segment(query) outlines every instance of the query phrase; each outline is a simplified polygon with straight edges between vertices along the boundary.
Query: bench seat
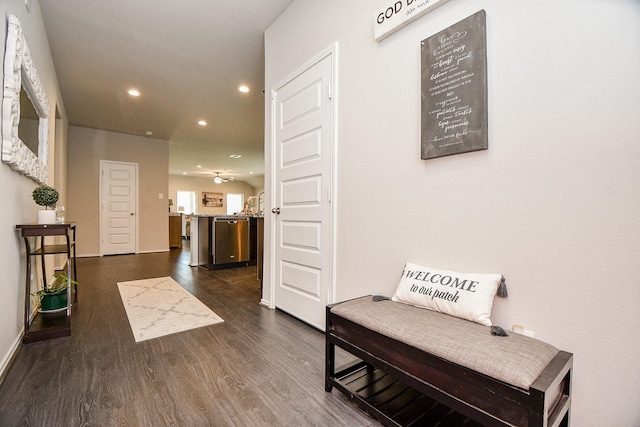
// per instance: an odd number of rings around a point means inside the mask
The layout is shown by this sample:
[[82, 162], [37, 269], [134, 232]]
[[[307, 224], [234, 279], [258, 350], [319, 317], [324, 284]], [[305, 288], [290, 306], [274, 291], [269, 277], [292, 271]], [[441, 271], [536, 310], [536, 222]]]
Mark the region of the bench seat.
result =
[[[423, 394], [459, 412], [481, 425], [498, 425], [537, 426], [568, 425], [570, 402], [570, 382], [573, 356], [539, 340], [513, 333], [506, 337], [491, 336], [490, 327], [426, 309], [387, 300], [377, 302], [368, 296], [327, 307], [327, 366], [325, 388], [329, 391], [335, 386], [352, 398], [364, 409], [392, 425], [401, 425], [386, 419], [387, 416], [361, 399], [339, 379], [353, 371], [368, 365], [370, 371], [378, 368]], [[365, 365], [356, 363], [340, 369], [335, 368], [335, 349], [336, 344], [361, 360]]]

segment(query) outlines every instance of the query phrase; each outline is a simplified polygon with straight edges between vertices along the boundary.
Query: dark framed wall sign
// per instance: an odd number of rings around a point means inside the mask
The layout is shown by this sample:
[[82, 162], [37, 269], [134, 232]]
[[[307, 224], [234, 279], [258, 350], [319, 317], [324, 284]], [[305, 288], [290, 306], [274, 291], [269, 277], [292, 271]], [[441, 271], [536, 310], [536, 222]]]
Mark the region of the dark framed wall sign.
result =
[[482, 10], [473, 15], [426, 39], [421, 42], [421, 93], [422, 97], [421, 114], [421, 159], [429, 159], [468, 152], [488, 149], [487, 87], [486, 44], [486, 12]]
[[223, 207], [224, 195], [223, 193], [211, 192], [202, 192], [202, 207]]

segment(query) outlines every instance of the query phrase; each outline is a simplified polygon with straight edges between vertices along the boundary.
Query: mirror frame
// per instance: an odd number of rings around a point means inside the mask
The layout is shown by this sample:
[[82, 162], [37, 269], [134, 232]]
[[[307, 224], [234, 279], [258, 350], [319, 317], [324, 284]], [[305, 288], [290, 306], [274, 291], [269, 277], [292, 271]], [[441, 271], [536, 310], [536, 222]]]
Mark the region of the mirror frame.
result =
[[[18, 18], [13, 15], [8, 15], [6, 48], [4, 62], [4, 73], [2, 107], [2, 161], [7, 164], [13, 169], [41, 184], [46, 184], [48, 177], [47, 167], [49, 134], [48, 129], [49, 103], [41, 82]], [[18, 127], [20, 119], [20, 90], [23, 86], [40, 119], [38, 134], [39, 143], [37, 156], [21, 141], [18, 135]]]

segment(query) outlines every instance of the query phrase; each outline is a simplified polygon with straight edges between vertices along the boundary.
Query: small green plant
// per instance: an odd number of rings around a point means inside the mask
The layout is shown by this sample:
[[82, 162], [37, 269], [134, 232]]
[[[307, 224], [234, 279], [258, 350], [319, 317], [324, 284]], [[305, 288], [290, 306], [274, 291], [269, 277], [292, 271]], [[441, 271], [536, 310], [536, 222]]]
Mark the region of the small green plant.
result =
[[[55, 279], [51, 285], [46, 286], [42, 289], [35, 292], [31, 293], [32, 296], [38, 298], [40, 301], [46, 294], [54, 294], [62, 292], [66, 290], [68, 286], [68, 276], [65, 271], [55, 272], [53, 276]], [[78, 282], [72, 279], [71, 279], [70, 283], [73, 285], [78, 285]]]
[[32, 196], [37, 205], [44, 206], [48, 209], [54, 209], [55, 205], [59, 198], [59, 192], [54, 188], [49, 186], [43, 185], [33, 189]]

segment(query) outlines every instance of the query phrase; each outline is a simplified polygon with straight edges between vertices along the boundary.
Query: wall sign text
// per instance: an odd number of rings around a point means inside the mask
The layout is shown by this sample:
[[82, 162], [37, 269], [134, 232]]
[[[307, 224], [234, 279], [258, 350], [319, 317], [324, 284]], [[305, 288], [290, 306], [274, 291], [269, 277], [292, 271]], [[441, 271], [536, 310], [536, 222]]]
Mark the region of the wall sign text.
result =
[[422, 68], [421, 85], [422, 104], [421, 119], [421, 159], [427, 159], [480, 150], [488, 149], [487, 82], [486, 51], [486, 12], [482, 10], [473, 15], [426, 39], [421, 42], [421, 64]]
[[374, 26], [374, 37], [376, 41], [380, 41], [388, 36], [429, 12], [449, 0], [391, 0], [386, 6], [379, 10], [375, 17]]

